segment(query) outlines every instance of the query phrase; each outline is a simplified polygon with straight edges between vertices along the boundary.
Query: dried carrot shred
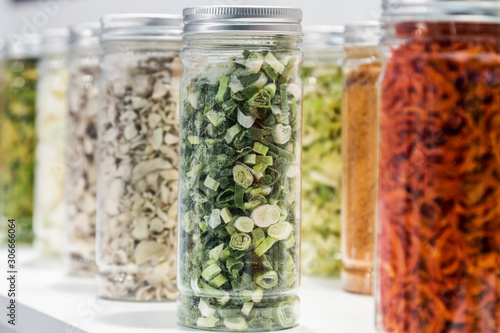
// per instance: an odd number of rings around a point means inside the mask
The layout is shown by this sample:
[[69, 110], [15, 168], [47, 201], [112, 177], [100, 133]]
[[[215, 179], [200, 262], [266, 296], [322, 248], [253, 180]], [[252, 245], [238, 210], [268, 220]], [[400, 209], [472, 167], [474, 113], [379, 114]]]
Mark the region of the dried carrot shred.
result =
[[433, 23], [405, 22], [396, 25], [396, 36], [401, 38], [401, 44], [391, 49], [381, 81], [378, 216], [378, 229], [377, 325], [386, 333], [500, 333], [500, 25], [483, 23], [437, 22]]

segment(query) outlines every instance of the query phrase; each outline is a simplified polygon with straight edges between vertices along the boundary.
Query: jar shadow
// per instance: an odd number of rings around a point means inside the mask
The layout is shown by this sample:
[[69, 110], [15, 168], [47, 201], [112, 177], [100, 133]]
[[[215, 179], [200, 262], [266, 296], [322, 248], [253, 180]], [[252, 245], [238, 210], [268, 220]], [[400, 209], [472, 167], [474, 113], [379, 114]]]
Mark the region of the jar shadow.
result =
[[132, 312], [132, 311], [116, 313], [99, 316], [96, 319], [96, 321], [106, 325], [119, 326], [130, 328], [147, 329], [171, 329], [178, 328], [177, 323], [177, 317], [175, 311], [170, 311], [148, 311]]

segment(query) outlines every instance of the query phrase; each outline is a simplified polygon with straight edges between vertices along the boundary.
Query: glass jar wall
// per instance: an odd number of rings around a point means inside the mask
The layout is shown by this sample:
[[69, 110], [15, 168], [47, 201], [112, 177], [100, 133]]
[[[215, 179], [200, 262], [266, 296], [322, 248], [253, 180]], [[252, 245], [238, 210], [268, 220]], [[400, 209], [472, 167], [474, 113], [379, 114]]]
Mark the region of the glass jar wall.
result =
[[497, 20], [498, 4], [490, 1], [463, 1], [460, 12], [448, 1], [435, 1], [417, 5], [412, 1], [399, 1], [398, 10], [388, 11], [393, 1], [386, 1], [387, 32], [382, 44], [385, 58], [384, 73], [381, 80], [379, 187], [378, 198], [378, 282], [376, 286], [377, 312], [377, 326], [382, 333], [444, 333], [459, 332], [492, 333], [500, 331], [500, 93], [500, 25]]
[[65, 236], [64, 188], [65, 160], [65, 123], [67, 112], [67, 101], [68, 77], [67, 66], [69, 31], [65, 28], [45, 30], [42, 34], [42, 55], [38, 64], [38, 70], [39, 78], [37, 86], [36, 111], [36, 133], [37, 141], [36, 150], [35, 189], [33, 223], [35, 238], [35, 246], [42, 256], [53, 256], [60, 257], [64, 256]]
[[38, 78], [37, 65], [40, 52], [41, 36], [35, 35], [25, 41], [10, 41], [7, 45], [6, 53], [5, 74], [4, 105], [1, 123], [1, 167], [1, 211], [2, 220], [15, 219], [16, 229], [16, 243], [31, 243], [33, 239], [33, 213], [35, 149], [36, 140], [35, 131], [35, 117], [36, 87]]
[[177, 16], [132, 14], [103, 16], [101, 40], [104, 51], [101, 61], [102, 75], [100, 87], [100, 107], [98, 121], [98, 158], [99, 162], [98, 183], [98, 208], [97, 215], [98, 227], [97, 254], [99, 293], [101, 297], [126, 300], [147, 301], [158, 301], [177, 298], [178, 293], [176, 286], [177, 213], [178, 187], [179, 99], [179, 84], [182, 73], [182, 67], [179, 57], [181, 41], [182, 18]]
[[306, 29], [302, 48], [304, 52], [304, 62], [301, 68], [301, 75], [304, 85], [303, 108], [304, 112], [302, 160], [302, 236], [301, 249], [302, 271], [306, 274], [315, 274], [329, 276], [339, 276], [341, 267], [340, 241], [341, 215], [341, 190], [342, 168], [341, 145], [341, 113], [342, 89], [344, 81], [342, 66], [344, 58], [344, 26], [313, 26]]
[[343, 175], [342, 216], [342, 259], [343, 263], [342, 278], [343, 289], [352, 292], [366, 294], [371, 294], [373, 281], [375, 224], [377, 152], [377, 82], [381, 69], [381, 65], [376, 46], [379, 40], [379, 24], [369, 22], [346, 26], [346, 59], [344, 64], [345, 82], [343, 93], [342, 126]]
[[[181, 294], [178, 300], [178, 316], [181, 323], [190, 327], [223, 331], [267, 331], [293, 327], [298, 321], [298, 299], [296, 292], [299, 282], [300, 255], [301, 121], [302, 85], [299, 73], [302, 55], [298, 48], [302, 12], [297, 9], [270, 7], [205, 7], [185, 9], [184, 14], [187, 45], [181, 55], [185, 69], [181, 90], [181, 132], [179, 214], [179, 285]], [[211, 20], [219, 20], [220, 26], [210, 25]]]
[[67, 144], [66, 159], [66, 186], [65, 190], [66, 200], [67, 235], [67, 253], [70, 274], [79, 275], [94, 275], [97, 270], [95, 263], [96, 234], [97, 148], [98, 89], [98, 83], [100, 76], [99, 56], [101, 52], [99, 44], [100, 23], [94, 22], [71, 27], [71, 50], [69, 60], [69, 79], [68, 112], [66, 131]]

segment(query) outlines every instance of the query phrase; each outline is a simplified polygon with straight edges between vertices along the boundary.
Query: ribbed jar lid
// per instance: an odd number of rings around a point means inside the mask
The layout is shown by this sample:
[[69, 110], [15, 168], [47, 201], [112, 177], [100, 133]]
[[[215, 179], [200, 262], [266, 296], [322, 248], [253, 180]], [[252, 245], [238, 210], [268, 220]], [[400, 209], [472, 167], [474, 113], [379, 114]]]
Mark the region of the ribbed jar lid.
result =
[[349, 24], [345, 26], [345, 44], [348, 46], [375, 46], [379, 43], [381, 36], [382, 32], [380, 23], [377, 21], [367, 21], [363, 22], [357, 22]]
[[342, 47], [345, 43], [345, 27], [340, 25], [328, 26], [323, 25], [321, 26], [304, 26], [303, 30], [304, 34], [302, 48], [306, 49], [323, 50], [334, 49], [338, 49]]
[[98, 46], [100, 42], [99, 39], [101, 28], [101, 24], [98, 22], [91, 22], [72, 26], [70, 29], [70, 44], [78, 46]]
[[53, 28], [42, 31], [42, 54], [54, 54], [67, 52], [69, 44], [70, 32], [68, 28]]
[[111, 15], [106, 15], [101, 18], [101, 41], [128, 40], [180, 40], [183, 24], [181, 15], [140, 14], [113, 14]]
[[298, 8], [263, 6], [207, 6], [203, 7], [197, 7], [187, 8], [183, 10], [184, 20], [184, 35], [208, 33], [220, 34], [237, 32], [253, 34], [270, 34], [301, 35], [302, 31], [300, 22], [302, 21], [302, 10]]
[[402, 0], [384, 0], [382, 5], [383, 11], [382, 18], [384, 22], [403, 21], [459, 21], [482, 22], [500, 22], [500, 0]]
[[28, 37], [21, 37], [14, 39], [9, 40], [6, 44], [6, 58], [36, 58], [40, 56], [42, 48], [42, 36], [39, 34], [33, 34]]

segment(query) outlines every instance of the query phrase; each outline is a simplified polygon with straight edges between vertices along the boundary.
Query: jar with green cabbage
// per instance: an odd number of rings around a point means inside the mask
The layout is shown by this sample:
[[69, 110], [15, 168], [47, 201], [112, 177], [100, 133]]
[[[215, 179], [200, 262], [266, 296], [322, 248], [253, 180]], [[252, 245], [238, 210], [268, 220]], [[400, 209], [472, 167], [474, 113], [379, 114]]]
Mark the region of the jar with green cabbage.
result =
[[304, 55], [304, 63], [301, 69], [301, 73], [304, 84], [303, 110], [304, 118], [303, 130], [302, 167], [303, 176], [302, 183], [302, 269], [304, 273], [310, 274], [336, 277], [340, 275], [341, 265], [340, 247], [342, 162], [341, 151], [341, 111], [342, 89], [344, 78], [342, 68], [342, 62], [344, 57], [343, 46], [343, 26], [318, 26], [306, 28], [303, 45]]

